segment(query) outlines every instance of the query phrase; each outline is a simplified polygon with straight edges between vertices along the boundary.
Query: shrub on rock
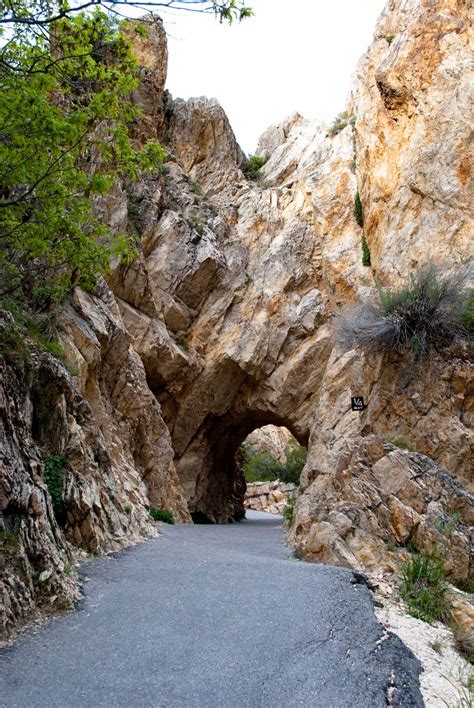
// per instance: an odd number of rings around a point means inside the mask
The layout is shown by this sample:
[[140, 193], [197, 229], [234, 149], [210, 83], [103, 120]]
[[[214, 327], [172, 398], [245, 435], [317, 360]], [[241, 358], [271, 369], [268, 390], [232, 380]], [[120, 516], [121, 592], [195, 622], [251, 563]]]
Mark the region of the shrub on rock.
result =
[[472, 320], [472, 291], [467, 288], [474, 274], [472, 263], [455, 271], [445, 271], [440, 267], [431, 264], [416, 271], [407, 287], [397, 291], [378, 287], [378, 298], [362, 302], [341, 312], [335, 323], [336, 342], [345, 350], [358, 348], [366, 352], [391, 353], [410, 349], [416, 358], [427, 355], [432, 350], [440, 350], [451, 346], [455, 340], [472, 338], [472, 328], [468, 325]]

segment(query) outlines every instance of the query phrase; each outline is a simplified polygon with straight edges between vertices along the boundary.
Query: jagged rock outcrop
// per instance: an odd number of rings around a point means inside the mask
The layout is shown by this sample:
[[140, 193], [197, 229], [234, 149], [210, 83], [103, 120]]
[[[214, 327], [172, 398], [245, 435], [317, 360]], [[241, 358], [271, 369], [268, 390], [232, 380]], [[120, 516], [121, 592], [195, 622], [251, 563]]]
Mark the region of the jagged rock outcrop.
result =
[[[159, 405], [147, 388], [143, 365], [129, 343], [130, 339], [119, 319], [117, 310], [104, 284], [100, 298], [78, 291], [66, 316], [71, 339], [66, 338], [69, 359], [78, 367], [74, 376], [60, 363], [47, 354], [33, 353], [23, 359], [18, 355], [13, 361], [1, 356], [0, 399], [0, 505], [2, 512], [1, 538], [4, 548], [0, 579], [3, 608], [2, 627], [5, 632], [14, 622], [27, 617], [29, 610], [43, 603], [64, 608], [79, 595], [72, 571], [72, 547], [96, 553], [120, 548], [154, 532], [147, 511], [149, 504], [171, 509], [178, 520], [190, 520], [173, 465], [173, 454], [168, 431], [160, 415]], [[64, 468], [60, 471], [63, 501], [60, 514], [54, 513], [45, 478], [45, 462], [54, 457], [64, 458]], [[0, 324], [2, 335], [10, 324], [5, 313]]]
[[[357, 181], [363, 207], [365, 237], [371, 252], [371, 275], [384, 285], [399, 286], [415, 266], [433, 260], [449, 265], [473, 258], [472, 215], [468, 194], [472, 191], [470, 126], [471, 110], [467, 105], [469, 91], [469, 43], [472, 36], [472, 11], [465, 2], [393, 2], [388, 3], [375, 31], [375, 39], [359, 66], [347, 114], [356, 116], [353, 130]], [[397, 542], [397, 533], [374, 482], [349, 460], [366, 445], [366, 437], [375, 434], [427, 455], [473, 492], [473, 361], [462, 353], [445, 358], [437, 357], [416, 367], [407, 358], [363, 357], [355, 353], [340, 355], [335, 349], [329, 359], [313, 421], [308, 462], [302, 478], [302, 495], [295, 509], [292, 536], [302, 554], [310, 537], [320, 539], [319, 550], [330, 561], [370, 567], [372, 550], [381, 560], [381, 537], [385, 539], [389, 524], [392, 542]], [[432, 496], [419, 503], [420, 489], [413, 485], [413, 499], [408, 495], [404, 514], [416, 519], [408, 534], [414, 533], [421, 547], [431, 548], [437, 539], [436, 524], [443, 524], [443, 515], [458, 505], [449, 478], [439, 469], [438, 482], [433, 481]], [[335, 480], [341, 473], [357, 491], [358, 512], [353, 534], [348, 524], [341, 537], [337, 519], [326, 516], [335, 502], [352, 493]], [[384, 467], [388, 478], [402, 470], [413, 477], [411, 464], [391, 453]], [[363, 414], [348, 412], [348, 392], [368, 398], [368, 408]], [[364, 515], [373, 541], [352, 554]], [[454, 573], [473, 575], [472, 554], [469, 561], [453, 565]], [[320, 513], [319, 487], [326, 484], [326, 513]], [[468, 505], [461, 513], [464, 524], [472, 525]], [[360, 282], [359, 295], [363, 295], [370, 280]], [[333, 502], [328, 488], [335, 482]], [[425, 465], [421, 478], [430, 476]], [[332, 551], [322, 551], [335, 541]]]
[[[0, 567], [1, 629], [5, 634], [14, 623], [25, 619], [33, 608], [38, 605], [43, 595], [54, 594], [68, 598], [75, 595], [74, 583], [64, 574], [64, 569], [71, 560], [69, 548], [55, 520], [50, 497], [43, 482], [41, 458], [37, 447], [31, 437], [34, 413], [30, 394], [34, 385], [34, 369], [22, 367], [18, 370], [6, 365], [2, 357], [0, 364], [0, 456], [2, 474], [0, 480], [0, 504], [2, 512]], [[2, 317], [0, 324], [2, 333], [10, 323], [7, 318]]]
[[472, 258], [472, 166], [474, 157], [472, 143], [472, 4], [463, 0], [448, 2], [444, 0], [412, 2], [393, 1], [387, 3], [376, 27], [374, 41], [360, 64], [349, 110], [357, 116], [354, 133], [356, 152], [358, 185], [364, 207], [366, 231], [375, 272], [382, 283], [394, 283], [407, 276], [414, 264], [425, 261], [427, 256], [438, 261], [456, 262]]
[[379, 436], [371, 434], [355, 440], [347, 440], [332, 457], [324, 472], [319, 472], [300, 498], [290, 536], [298, 554], [308, 560], [341, 564], [360, 570], [368, 569], [391, 572], [397, 569], [396, 546], [404, 555], [408, 541], [418, 548], [443, 552], [446, 557], [446, 570], [459, 579], [469, 577], [473, 563], [474, 497], [454, 481], [449, 473], [426, 456], [398, 448]]
[[[97, 213], [116, 230], [127, 229], [141, 239], [140, 254], [131, 265], [115, 264], [111, 276], [90, 295], [77, 290], [64, 315], [61, 338], [72, 373], [46, 355], [32, 359], [30, 372], [15, 370], [7, 361], [2, 393], [2, 509], [6, 533], [18, 533], [28, 568], [23, 586], [19, 569], [9, 556], [2, 577], [11, 626], [40, 596], [39, 576], [47, 564], [64, 593], [71, 595], [61, 571], [74, 544], [95, 552], [115, 548], [150, 532], [146, 506], [169, 507], [180, 521], [226, 521], [242, 518], [245, 486], [237, 449], [250, 432], [266, 424], [285, 426], [309, 450], [290, 536], [303, 557], [362, 568], [378, 563], [396, 567], [387, 545], [413, 539], [423, 548], [442, 541], [437, 529], [454, 511], [462, 515], [459, 528], [452, 532], [452, 569], [461, 578], [474, 573], [469, 551], [470, 500], [460, 485], [472, 485], [474, 383], [469, 352], [457, 350], [415, 368], [409, 357], [366, 357], [356, 352], [342, 353], [334, 347], [331, 322], [339, 306], [372, 293], [376, 282], [397, 287], [416, 266], [432, 259], [451, 265], [473, 257], [469, 139], [469, 6], [464, 0], [389, 0], [366, 56], [361, 61], [348, 106], [348, 125], [334, 135], [324, 125], [295, 115], [263, 134], [258, 151], [268, 157], [262, 181], [248, 181], [241, 172], [242, 154], [222, 109], [213, 99], [173, 100], [164, 90], [166, 67], [165, 37], [159, 21], [146, 38], [136, 37], [142, 80], [133, 99], [144, 108], [132, 131], [137, 140], [155, 136], [167, 145], [166, 169], [130, 184], [118, 182], [109, 198], [97, 202]], [[63, 529], [56, 523], [44, 482], [41, 459], [59, 453], [66, 455]], [[363, 395], [369, 403], [363, 414], [350, 412], [350, 395]], [[354, 218], [354, 198], [360, 192], [364, 218], [363, 230]], [[370, 248], [371, 268], [362, 264], [361, 236]], [[44, 386], [40, 396], [32, 388], [33, 373]], [[403, 452], [393, 444], [408, 446], [413, 452]]]

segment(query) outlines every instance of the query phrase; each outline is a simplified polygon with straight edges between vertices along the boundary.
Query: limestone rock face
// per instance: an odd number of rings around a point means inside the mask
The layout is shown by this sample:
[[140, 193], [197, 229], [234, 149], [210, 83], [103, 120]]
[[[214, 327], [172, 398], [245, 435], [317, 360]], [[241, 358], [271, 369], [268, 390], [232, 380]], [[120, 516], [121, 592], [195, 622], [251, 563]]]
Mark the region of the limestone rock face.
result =
[[[472, 211], [468, 194], [472, 193], [472, 163], [469, 123], [472, 118], [471, 83], [472, 57], [468, 48], [472, 32], [468, 6], [462, 2], [395, 2], [388, 3], [376, 29], [374, 42], [358, 66], [356, 81], [348, 106], [348, 115], [356, 116], [353, 130], [357, 184], [363, 207], [365, 237], [370, 248], [372, 265], [369, 277], [360, 281], [357, 296], [364, 297], [373, 277], [386, 286], [399, 287], [416, 266], [432, 260], [447, 264], [473, 258]], [[432, 459], [468, 489], [473, 492], [473, 362], [462, 357], [436, 358], [415, 367], [406, 358], [364, 357], [353, 352], [343, 355], [334, 350], [329, 359], [314, 416], [308, 461], [302, 477], [302, 495], [295, 508], [292, 539], [305, 557], [367, 568], [387, 561], [381, 540], [404, 544], [410, 537], [426, 550], [442, 542], [436, 529], [449, 509], [457, 507], [448, 476], [442, 490], [425, 468], [405, 499], [387, 500], [376, 486], [395, 472], [390, 452], [376, 484], [358, 469], [356, 481], [353, 476], [356, 456], [374, 434]], [[343, 533], [337, 528], [342, 519], [329, 519], [333, 484], [335, 497], [341, 500], [357, 489], [359, 509], [356, 522], [342, 524]], [[349, 395], [364, 395], [369, 406], [363, 414], [348, 411]], [[472, 560], [466, 552], [452, 563], [454, 572], [472, 574]], [[420, 505], [418, 484], [428, 476], [433, 482], [433, 496]], [[462, 519], [469, 526], [473, 522], [465, 509]], [[322, 492], [326, 502], [318, 501]]]
[[[445, 529], [454, 513], [461, 517], [449, 540], [449, 563], [457, 577], [473, 576], [471, 549], [474, 391], [471, 356], [467, 348], [414, 365], [409, 356], [385, 357], [338, 352], [333, 343], [333, 319], [340, 305], [374, 294], [376, 281], [397, 288], [417, 266], [433, 260], [451, 265], [473, 257], [469, 125], [472, 102], [469, 95], [469, 6], [465, 0], [389, 0], [377, 27], [374, 41], [359, 66], [347, 108], [348, 124], [338, 133], [296, 114], [263, 134], [258, 151], [267, 158], [260, 181], [247, 181], [241, 170], [243, 156], [222, 108], [212, 99], [173, 100], [164, 89], [167, 55], [165, 36], [159, 21], [145, 37], [129, 28], [137, 48], [141, 81], [133, 97], [143, 110], [131, 131], [137, 142], [155, 136], [167, 146], [165, 169], [139, 177], [132, 185], [118, 182], [107, 199], [97, 199], [96, 213], [116, 231], [126, 230], [140, 241], [140, 253], [131, 265], [113, 263], [112, 272], [92, 295], [76, 290], [64, 314], [61, 336], [69, 369], [45, 355], [33, 357], [29, 373], [5, 361], [0, 403], [3, 427], [1, 507], [5, 532], [28, 564], [25, 583], [10, 553], [3, 574], [9, 625], [26, 614], [42, 593], [39, 576], [50, 569], [61, 592], [72, 593], [60, 572], [75, 545], [96, 552], [118, 547], [150, 532], [146, 506], [169, 508], [178, 520], [220, 522], [243, 518], [245, 485], [237, 449], [250, 432], [265, 425], [285, 426], [309, 451], [289, 537], [304, 558], [358, 568], [396, 567], [400, 555], [387, 548], [412, 540], [423, 549], [446, 543]], [[65, 517], [57, 524], [44, 482], [42, 459], [60, 453], [66, 457], [63, 490]], [[363, 395], [369, 405], [362, 414], [350, 411], [350, 396]], [[354, 199], [359, 191], [365, 223], [361, 229], [354, 216]], [[362, 235], [370, 248], [372, 267], [362, 266]], [[33, 388], [32, 377], [40, 381], [41, 395]]]
[[295, 496], [296, 486], [290, 483], [283, 483], [278, 480], [270, 482], [256, 482], [247, 484], [244, 501], [245, 508], [263, 512], [281, 515], [288, 503], [289, 499]]
[[443, 0], [411, 2], [395, 0], [388, 3], [377, 25], [374, 41], [359, 65], [349, 110], [357, 116], [354, 131], [359, 189], [364, 208], [365, 228], [375, 273], [382, 282], [392, 283], [407, 276], [414, 264], [426, 260], [428, 242], [431, 259], [453, 262], [472, 257], [472, 167], [474, 160], [471, 133], [473, 116], [472, 7], [469, 2]]
[[394, 547], [399, 546], [399, 555], [406, 553], [404, 549], [410, 539], [417, 548], [429, 551], [442, 549], [447, 556], [446, 568], [456, 579], [471, 577], [474, 563], [473, 551], [474, 497], [454, 481], [446, 471], [426, 456], [397, 448], [379, 436], [368, 435], [355, 441], [350, 440], [331, 458], [331, 467], [317, 475], [298, 500], [290, 536], [298, 554], [308, 560], [341, 564], [360, 570], [375, 568], [379, 571], [394, 571], [397, 566], [397, 556]]
[[123, 488], [125, 498], [132, 507], [131, 519], [134, 515], [133, 506], [138, 504], [137, 517], [143, 516], [144, 507], [149, 504], [170, 509], [179, 520], [189, 520], [186, 504], [182, 496], [174, 465], [169, 432], [162, 418], [159, 404], [148, 388], [144, 366], [131, 343], [130, 335], [123, 325], [118, 304], [104, 283], [99, 297], [90, 296], [79, 290], [74, 294], [70, 310], [66, 313], [68, 336], [65, 343], [69, 354], [79, 371], [77, 382], [91, 409], [110, 459], [110, 465], [113, 476]]
[[[69, 549], [56, 523], [50, 499], [42, 478], [42, 464], [38, 449], [31, 437], [30, 433], [34, 412], [31, 398], [28, 394], [33, 385], [32, 371], [20, 370], [19, 375], [2, 361], [0, 365], [0, 457], [1, 467], [0, 490], [0, 507], [2, 511], [2, 525], [0, 531], [1, 548], [0, 561], [1, 631], [6, 634], [16, 622], [26, 619], [29, 613], [41, 600], [42, 589], [39, 577], [46, 571], [51, 574], [48, 580], [50, 591], [58, 595], [74, 596], [74, 584], [64, 574], [65, 565], [71, 560]], [[8, 318], [2, 314], [0, 325], [2, 335], [5, 327], [9, 325]]]
[[[73, 377], [62, 364], [45, 354], [33, 354], [27, 361], [11, 363], [2, 359], [0, 430], [0, 507], [2, 511], [1, 538], [6, 551], [0, 581], [5, 612], [2, 616], [3, 631], [8, 631], [15, 622], [26, 617], [30, 609], [53, 598], [62, 608], [78, 597], [77, 585], [71, 573], [72, 562], [71, 549], [75, 546], [94, 553], [120, 548], [154, 532], [146, 509], [150, 505], [171, 509], [178, 520], [190, 520], [173, 464], [173, 454], [168, 431], [161, 417], [159, 405], [148, 389], [142, 362], [130, 345], [130, 338], [123, 328], [113, 296], [103, 284], [100, 299], [78, 291], [65, 318], [68, 329], [63, 341], [77, 372]], [[56, 457], [61, 457], [62, 508], [59, 514], [53, 512], [45, 471], [47, 460]], [[8, 325], [8, 315], [4, 314], [0, 323], [3, 333]]]
[[171, 146], [181, 167], [195, 181], [210, 195], [219, 192], [229, 184], [241, 178], [239, 167], [245, 156], [238, 145], [226, 115], [219, 103], [214, 99], [200, 97], [187, 100], [177, 99], [172, 103], [170, 129], [172, 137]]
[[246, 442], [251, 446], [253, 453], [260, 453], [265, 452], [269, 454], [276, 460], [285, 463], [286, 459], [285, 449], [290, 445], [296, 442], [290, 432], [284, 428], [269, 425], [255, 430], [247, 437]]

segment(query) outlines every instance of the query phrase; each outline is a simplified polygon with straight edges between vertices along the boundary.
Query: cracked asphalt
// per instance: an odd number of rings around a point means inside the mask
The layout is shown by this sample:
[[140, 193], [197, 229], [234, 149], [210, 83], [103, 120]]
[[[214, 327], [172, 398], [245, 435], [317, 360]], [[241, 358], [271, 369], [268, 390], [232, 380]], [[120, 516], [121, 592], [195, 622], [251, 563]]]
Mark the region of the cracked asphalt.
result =
[[251, 511], [246, 521], [233, 525], [160, 526], [161, 536], [114, 555], [93, 560], [84, 565], [84, 597], [77, 611], [60, 617], [34, 633], [30, 632], [0, 656], [0, 705], [11, 707], [141, 706], [201, 708], [316, 706], [322, 708], [402, 706], [423, 706], [419, 685], [420, 663], [398, 638], [384, 632], [374, 616], [371, 593], [349, 570], [300, 562], [283, 543], [282, 518]]

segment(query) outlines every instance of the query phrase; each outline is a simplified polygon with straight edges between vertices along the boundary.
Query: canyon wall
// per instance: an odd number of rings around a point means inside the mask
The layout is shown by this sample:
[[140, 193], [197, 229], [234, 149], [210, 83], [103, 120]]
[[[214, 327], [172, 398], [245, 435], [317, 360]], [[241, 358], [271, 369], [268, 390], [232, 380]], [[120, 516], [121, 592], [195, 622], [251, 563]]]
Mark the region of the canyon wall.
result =
[[[140, 254], [131, 265], [117, 264], [92, 294], [77, 290], [66, 307], [60, 335], [68, 365], [36, 352], [26, 362], [4, 357], [0, 393], [3, 533], [8, 546], [1, 576], [6, 631], [38, 604], [59, 597], [73, 600], [76, 590], [69, 570], [75, 546], [94, 553], [115, 549], [152, 532], [147, 507], [169, 508], [178, 520], [223, 522], [242, 518], [245, 486], [237, 449], [251, 431], [268, 424], [284, 426], [309, 450], [289, 539], [303, 558], [363, 568], [397, 566], [392, 546], [414, 540], [420, 548], [444, 541], [443, 527], [456, 512], [461, 520], [450, 532], [449, 564], [460, 578], [472, 574], [472, 488], [474, 384], [469, 350], [460, 348], [415, 365], [408, 355], [390, 357], [338, 351], [332, 339], [333, 319], [340, 306], [375, 292], [375, 284], [399, 287], [415, 267], [433, 259], [448, 268], [472, 258], [472, 164], [470, 75], [472, 26], [469, 3], [463, 0], [389, 0], [376, 28], [374, 41], [358, 66], [344, 126], [336, 131], [295, 114], [262, 135], [258, 151], [267, 158], [260, 180], [248, 180], [242, 171], [243, 155], [221, 106], [210, 99], [174, 100], [165, 90], [167, 51], [163, 26], [156, 20], [145, 37], [131, 33], [142, 69], [134, 99], [143, 109], [132, 130], [137, 141], [156, 136], [168, 150], [164, 169], [130, 183], [117, 183], [110, 197], [96, 202], [97, 213], [116, 231], [126, 230], [140, 239]], [[44, 460], [64, 455], [63, 514], [55, 518], [44, 479]], [[364, 395], [369, 407], [361, 413], [350, 412], [350, 395]], [[363, 230], [354, 218], [354, 199], [359, 191], [364, 215]], [[371, 267], [363, 266], [361, 236], [370, 248]]]

